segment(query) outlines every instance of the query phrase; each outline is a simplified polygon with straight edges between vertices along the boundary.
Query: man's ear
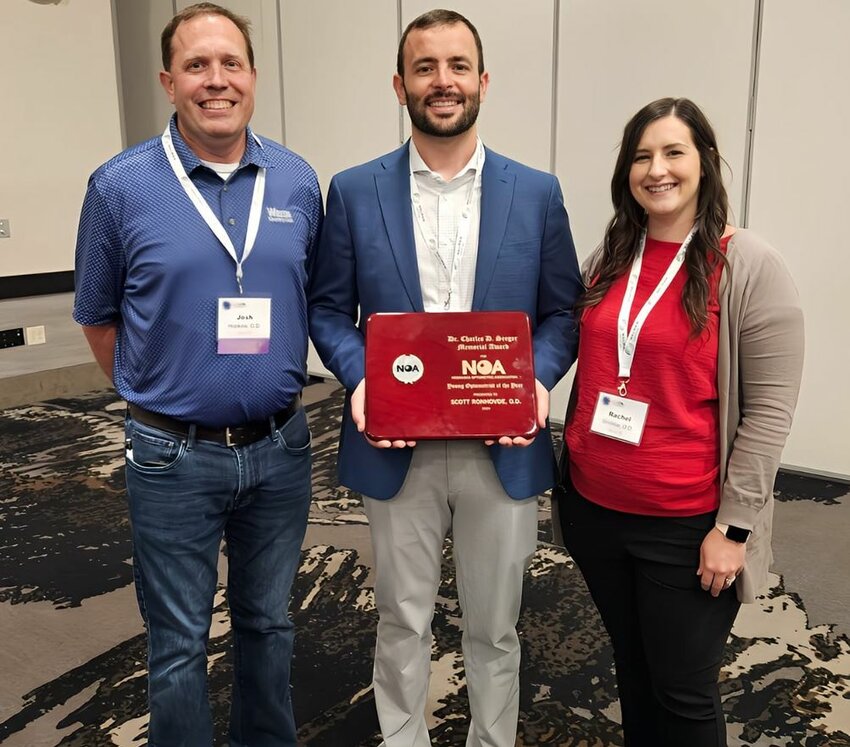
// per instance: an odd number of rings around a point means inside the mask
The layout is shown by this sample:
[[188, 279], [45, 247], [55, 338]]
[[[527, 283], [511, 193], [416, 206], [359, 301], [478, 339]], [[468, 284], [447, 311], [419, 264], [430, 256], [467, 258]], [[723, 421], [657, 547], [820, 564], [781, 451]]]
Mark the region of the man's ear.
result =
[[172, 75], [167, 71], [162, 70], [159, 74], [159, 80], [169, 99], [172, 104], [174, 103], [174, 85]]
[[392, 84], [398, 100], [399, 104], [403, 106], [407, 104], [407, 96], [402, 77], [396, 73], [393, 76]]
[[489, 84], [489, 73], [486, 71], [480, 75], [480, 85], [479, 96], [480, 102], [484, 102], [488, 88]]

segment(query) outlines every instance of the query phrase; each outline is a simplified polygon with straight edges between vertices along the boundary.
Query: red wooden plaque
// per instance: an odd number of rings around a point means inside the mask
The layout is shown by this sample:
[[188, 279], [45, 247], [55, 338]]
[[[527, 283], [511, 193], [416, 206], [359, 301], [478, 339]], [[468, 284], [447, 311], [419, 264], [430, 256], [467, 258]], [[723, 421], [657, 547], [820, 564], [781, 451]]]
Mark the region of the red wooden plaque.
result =
[[531, 437], [537, 433], [535, 379], [530, 324], [524, 312], [449, 312], [445, 313], [374, 313], [366, 321], [366, 433], [374, 440], [481, 439], [514, 436]]

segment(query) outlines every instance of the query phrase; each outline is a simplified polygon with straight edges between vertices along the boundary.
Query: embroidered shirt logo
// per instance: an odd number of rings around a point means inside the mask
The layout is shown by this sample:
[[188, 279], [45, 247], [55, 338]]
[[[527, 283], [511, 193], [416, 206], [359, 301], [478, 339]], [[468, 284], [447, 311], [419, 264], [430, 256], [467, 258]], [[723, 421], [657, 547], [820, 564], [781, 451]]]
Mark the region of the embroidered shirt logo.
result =
[[272, 222], [285, 223], [293, 223], [293, 218], [290, 211], [271, 207], [266, 208], [268, 220]]

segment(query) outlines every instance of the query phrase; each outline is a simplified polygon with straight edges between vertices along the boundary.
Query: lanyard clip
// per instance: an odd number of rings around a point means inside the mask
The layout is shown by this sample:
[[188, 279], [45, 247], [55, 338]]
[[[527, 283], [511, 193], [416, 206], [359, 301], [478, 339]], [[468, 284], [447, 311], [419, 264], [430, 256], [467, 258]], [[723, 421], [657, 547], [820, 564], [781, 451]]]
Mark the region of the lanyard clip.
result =
[[618, 392], [619, 396], [623, 397], [627, 397], [627, 385], [630, 380], [629, 378], [624, 378], [620, 380], [618, 387]]

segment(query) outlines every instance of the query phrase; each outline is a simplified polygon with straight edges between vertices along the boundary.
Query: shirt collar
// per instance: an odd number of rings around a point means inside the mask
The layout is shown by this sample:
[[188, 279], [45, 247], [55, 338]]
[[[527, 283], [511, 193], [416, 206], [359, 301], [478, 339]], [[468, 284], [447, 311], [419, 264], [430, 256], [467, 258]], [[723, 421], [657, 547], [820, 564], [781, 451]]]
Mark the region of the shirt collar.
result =
[[[200, 159], [191, 149], [182, 137], [177, 126], [177, 117], [176, 113], [171, 116], [169, 126], [173, 143], [176, 151], [187, 173], [191, 174], [194, 169], [203, 166]], [[240, 162], [239, 167], [251, 164], [255, 165], [259, 168], [267, 168], [273, 166], [265, 151], [265, 147], [262, 142], [253, 132], [251, 128], [247, 126], [246, 130], [247, 138], [247, 146]]]
[[413, 173], [425, 173], [436, 179], [437, 177], [441, 181], [452, 181], [470, 172], [475, 172], [480, 154], [482, 168], [485, 155], [482, 141], [478, 136], [476, 139], [476, 147], [471, 157], [465, 166], [450, 180], [446, 180], [438, 174], [430, 169], [424, 161], [418, 151], [412, 138], [409, 140], [410, 164], [410, 168]]

